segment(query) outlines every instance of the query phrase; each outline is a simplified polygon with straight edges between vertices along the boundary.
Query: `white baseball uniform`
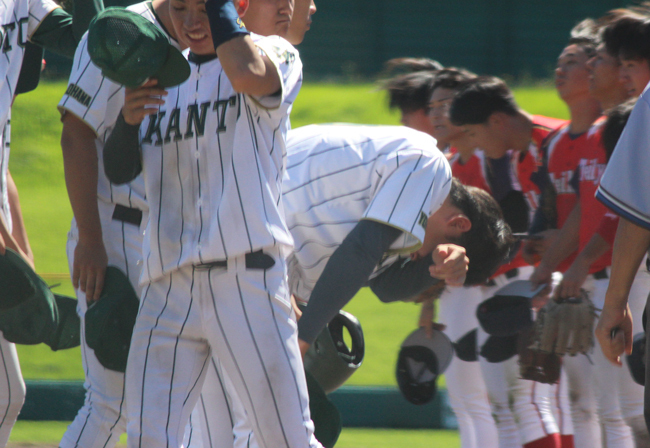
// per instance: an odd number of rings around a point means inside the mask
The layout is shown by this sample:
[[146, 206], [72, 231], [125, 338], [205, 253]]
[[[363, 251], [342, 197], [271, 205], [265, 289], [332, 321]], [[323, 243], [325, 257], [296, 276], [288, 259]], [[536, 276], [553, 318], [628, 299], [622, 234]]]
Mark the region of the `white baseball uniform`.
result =
[[[109, 136], [124, 102], [124, 89], [103, 76], [100, 69], [91, 62], [87, 49], [87, 34], [80, 43], [77, 49], [67, 89], [59, 104], [60, 113], [73, 113], [97, 134], [95, 142], [98, 160], [98, 175], [97, 198], [104, 245], [108, 258], [108, 264], [117, 267], [125, 272], [139, 295], [141, 291], [139, 285], [142, 263], [143, 230], [147, 220], [148, 207], [145, 197], [144, 181], [141, 176], [128, 184], [118, 186], [110, 183], [104, 173], [102, 152], [105, 140]], [[82, 360], [85, 377], [86, 398], [84, 404], [64, 435], [60, 444], [62, 448], [80, 447], [89, 448], [93, 447], [104, 448], [114, 446], [126, 429], [126, 409], [124, 389], [124, 374], [103, 367], [86, 344], [84, 318], [87, 306], [85, 293], [77, 288], [78, 305], [77, 310], [81, 320], [81, 334]], [[150, 1], [131, 5], [128, 9], [139, 14], [162, 29]], [[77, 222], [73, 219], [68, 237], [67, 250], [70, 271], [72, 275], [75, 249], [78, 242]], [[186, 429], [184, 446], [201, 447], [202, 441], [200, 426], [190, 424]], [[215, 445], [218, 437], [231, 442], [233, 437], [224, 431], [214, 432], [211, 442]], [[194, 418], [204, 420], [202, 408], [198, 408]], [[178, 48], [178, 44], [170, 37], [170, 42]]]
[[[7, 192], [7, 173], [9, 154], [9, 130], [10, 112], [25, 50], [25, 43], [34, 33], [44, 18], [59, 5], [50, 0], [10, 0], [3, 3], [0, 9], [0, 34], [3, 56], [0, 60], [0, 70], [3, 74], [0, 80], [0, 127], [3, 131], [3, 140], [0, 157], [0, 192], [2, 199], [2, 209], [10, 232], [11, 230], [11, 220]], [[6, 445], [12, 428], [22, 407], [25, 395], [25, 386], [23, 381], [15, 346], [0, 337], [0, 354], [5, 369], [0, 369], [0, 428], [0, 446]]]
[[[445, 372], [446, 383], [450, 404], [458, 422], [461, 441], [461, 448], [498, 447], [498, 434], [488, 400], [488, 394], [479, 362], [466, 362], [455, 356]], [[477, 317], [473, 311], [483, 299], [481, 288], [476, 286], [468, 287], [451, 287], [447, 286], [439, 299], [438, 317], [437, 321], [446, 325], [445, 334], [454, 342], [479, 326]]]
[[276, 95], [255, 98], [234, 91], [216, 56], [189, 55], [191, 72], [189, 80], [169, 90], [160, 111], [143, 122], [140, 132], [145, 187], [150, 213], [144, 240], [141, 307], [134, 331], [126, 377], [129, 446], [180, 446], [183, 426], [197, 400], [211, 358], [220, 361], [244, 406], [259, 447], [321, 447], [314, 437], [309, 411], [306, 384], [296, 334], [296, 324], [289, 298], [284, 254], [289, 251], [293, 241], [284, 222], [281, 194], [289, 111], [302, 82], [301, 63], [296, 50], [281, 38], [251, 35], [257, 47], [275, 64], [283, 86]]
[[292, 292], [303, 301], [308, 301], [312, 290], [331, 255], [360, 220], [365, 219], [379, 222], [401, 230], [402, 234], [391, 246], [389, 254], [408, 254], [422, 245], [428, 216], [437, 210], [445, 200], [451, 187], [451, 171], [445, 157], [436, 147], [434, 139], [426, 134], [407, 128], [390, 126], [337, 125], [313, 125], [291, 130], [287, 144], [287, 170], [283, 187], [283, 196], [288, 225], [295, 242], [295, 248], [290, 260], [289, 280]]
[[[24, 402], [26, 390], [22, 376], [16, 348], [14, 344], [0, 337], [0, 360], [2, 364], [0, 371], [0, 446], [5, 446], [9, 439], [12, 428], [17, 419]], [[0, 167], [2, 179], [2, 207], [0, 211], [3, 215], [10, 234], [12, 229], [12, 222], [7, 189], [7, 171], [10, 149], [10, 110], [1, 136], [0, 157]]]

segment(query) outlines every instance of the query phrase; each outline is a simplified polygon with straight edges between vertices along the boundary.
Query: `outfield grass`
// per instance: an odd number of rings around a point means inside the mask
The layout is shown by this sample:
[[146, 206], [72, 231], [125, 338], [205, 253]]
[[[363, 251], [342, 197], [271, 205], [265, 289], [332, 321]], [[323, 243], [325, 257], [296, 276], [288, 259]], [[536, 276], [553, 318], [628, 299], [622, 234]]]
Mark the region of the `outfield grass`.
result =
[[[27, 228], [34, 251], [37, 271], [45, 276], [49, 283], [63, 283], [57, 291], [72, 295], [73, 291], [65, 275], [67, 268], [65, 249], [66, 237], [72, 215], [66, 194], [59, 141], [61, 128], [56, 105], [64, 91], [65, 82], [43, 82], [35, 92], [19, 96], [14, 104], [12, 120], [12, 151], [10, 167], [19, 189]], [[402, 303], [383, 305], [367, 290], [363, 290], [346, 308], [360, 319], [364, 328], [367, 346], [364, 364], [348, 383], [359, 385], [394, 385], [393, 370], [399, 344], [415, 326], [419, 311], [415, 305]], [[305, 84], [295, 104], [291, 123], [296, 127], [312, 123], [343, 122], [382, 124], [399, 124], [399, 114], [387, 110], [384, 92], [378, 92], [373, 84], [347, 85], [321, 84]], [[21, 346], [19, 350], [23, 375], [29, 379], [82, 379], [80, 352], [76, 349], [53, 353], [45, 346]], [[529, 112], [563, 118], [567, 117], [567, 110], [549, 86], [517, 88], [515, 94], [521, 105]]]
[[[337, 443], [335, 448], [394, 448], [398, 447], [419, 448], [441, 447], [448, 448], [455, 448], [460, 446], [458, 431], [440, 430], [406, 430], [351, 428], [344, 428]], [[32, 422], [18, 421], [13, 430], [8, 447], [36, 446], [56, 446], [60, 440], [69, 422]], [[117, 446], [124, 446], [127, 438], [123, 436]]]

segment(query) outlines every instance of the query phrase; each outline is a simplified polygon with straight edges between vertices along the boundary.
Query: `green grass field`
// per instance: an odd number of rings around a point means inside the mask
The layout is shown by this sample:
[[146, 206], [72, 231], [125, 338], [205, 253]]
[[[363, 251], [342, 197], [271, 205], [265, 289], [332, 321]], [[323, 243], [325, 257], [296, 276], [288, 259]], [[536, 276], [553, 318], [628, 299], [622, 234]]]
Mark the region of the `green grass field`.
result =
[[[36, 91], [18, 97], [13, 107], [11, 171], [19, 188], [26, 224], [35, 255], [37, 271], [45, 276], [51, 284], [61, 283], [58, 292], [74, 295], [67, 275], [65, 244], [70, 221], [72, 216], [65, 188], [59, 142], [61, 126], [56, 106], [65, 88], [64, 82], [43, 82]], [[368, 290], [364, 290], [345, 308], [361, 319], [366, 337], [367, 348], [365, 364], [350, 380], [351, 385], [394, 385], [393, 368], [399, 344], [414, 327], [418, 316], [418, 307], [410, 304], [381, 305]], [[376, 90], [374, 84], [305, 84], [296, 102], [292, 115], [292, 125], [296, 127], [312, 123], [341, 122], [384, 124], [399, 124], [399, 113], [387, 111], [385, 93]], [[54, 353], [44, 346], [21, 346], [19, 350], [24, 377], [30, 379], [82, 379], [80, 352], [76, 349]], [[550, 86], [516, 88], [515, 94], [522, 107], [533, 113], [566, 118], [567, 111]]]
[[[335, 448], [394, 448], [398, 447], [419, 448], [427, 448], [436, 447], [453, 448], [461, 446], [458, 431], [442, 430], [408, 430], [384, 429], [344, 428], [337, 443]], [[8, 448], [21, 447], [32, 447], [56, 446], [60, 440], [66, 428], [68, 423], [47, 421], [43, 422], [28, 422], [20, 421], [14, 426]], [[125, 446], [127, 437], [123, 436], [118, 446]]]

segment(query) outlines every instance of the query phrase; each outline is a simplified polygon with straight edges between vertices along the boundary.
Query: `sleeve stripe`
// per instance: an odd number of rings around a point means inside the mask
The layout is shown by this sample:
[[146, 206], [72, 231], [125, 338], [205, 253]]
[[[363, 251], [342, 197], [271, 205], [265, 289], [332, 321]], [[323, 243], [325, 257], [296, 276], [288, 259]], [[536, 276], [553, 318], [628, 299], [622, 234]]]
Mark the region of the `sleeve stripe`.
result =
[[650, 230], [650, 216], [643, 214], [627, 205], [617, 200], [602, 187], [602, 184], [597, 191], [596, 198], [606, 206], [617, 214], [630, 221], [646, 229]]

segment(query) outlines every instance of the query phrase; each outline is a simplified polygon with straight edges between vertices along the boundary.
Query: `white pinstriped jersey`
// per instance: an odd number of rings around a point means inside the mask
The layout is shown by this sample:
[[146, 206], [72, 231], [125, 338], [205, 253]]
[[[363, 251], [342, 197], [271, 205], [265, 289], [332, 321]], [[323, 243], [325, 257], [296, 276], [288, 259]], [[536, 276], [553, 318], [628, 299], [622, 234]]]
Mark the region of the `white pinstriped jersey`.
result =
[[428, 135], [405, 127], [346, 125], [308, 125], [291, 131], [287, 145], [287, 169], [283, 186], [283, 197], [288, 225], [295, 242], [294, 251], [289, 261], [291, 291], [306, 302], [331, 255], [362, 218], [387, 224], [403, 231], [387, 255], [412, 252], [422, 244], [428, 217], [440, 207], [448, 195], [451, 185], [451, 169], [444, 155], [437, 149], [435, 140]]
[[0, 4], [0, 36], [2, 57], [0, 57], [0, 71], [2, 75], [0, 79], [0, 128], [4, 127], [4, 124], [8, 117], [20, 72], [25, 49], [25, 44], [34, 33], [42, 21], [50, 12], [59, 7], [51, 0], [3, 0]]
[[152, 281], [184, 265], [206, 263], [273, 246], [292, 246], [292, 239], [285, 223], [281, 200], [281, 185], [285, 162], [285, 141], [289, 123], [289, 112], [302, 83], [302, 66], [297, 51], [285, 40], [277, 36], [263, 37], [251, 34], [256, 46], [274, 62], [283, 86], [277, 94], [257, 99], [234, 91], [217, 58], [197, 64], [190, 53], [191, 73], [189, 79], [179, 86], [170, 89], [158, 113], [145, 120], [140, 129], [140, 135], [146, 191], [150, 212], [143, 250], [144, 264], [142, 282]]
[[1, 145], [0, 154], [0, 180], [2, 188], [1, 193], [1, 198], [2, 202], [1, 206], [1, 210], [4, 215], [8, 230], [10, 233], [12, 230], [12, 219], [11, 215], [8, 195], [8, 191], [6, 187], [7, 183], [8, 168], [10, 149], [10, 122], [11, 114], [10, 112], [5, 124], [0, 141]]
[[[113, 82], [102, 75], [101, 71], [90, 59], [87, 49], [87, 32], [80, 42], [77, 48], [66, 92], [60, 101], [58, 107], [61, 113], [73, 113], [97, 133], [96, 145], [98, 156], [98, 195], [99, 199], [109, 203], [115, 203], [142, 210], [147, 210], [147, 205], [144, 194], [144, 182], [142, 176], [125, 185], [113, 185], [105, 176], [103, 165], [102, 152], [104, 143], [110, 134], [124, 102], [124, 90], [122, 86]], [[127, 9], [139, 14], [165, 31], [164, 27], [156, 17], [150, 0], [127, 7]], [[166, 33], [173, 45], [179, 49], [178, 43]]]
[[[0, 58], [0, 99], [0, 128], [8, 138], [9, 132], [5, 126], [10, 117], [11, 107], [22, 64], [26, 43], [36, 30], [42, 21], [50, 12], [59, 7], [51, 0], [3, 0], [0, 4], [0, 50], [3, 54]], [[3, 209], [8, 210], [8, 206], [6, 182], [9, 153], [8, 139], [0, 147], [0, 162], [1, 166], [0, 181], [0, 192], [3, 201], [2, 205]], [[5, 212], [8, 225], [10, 224], [11, 215]]]

